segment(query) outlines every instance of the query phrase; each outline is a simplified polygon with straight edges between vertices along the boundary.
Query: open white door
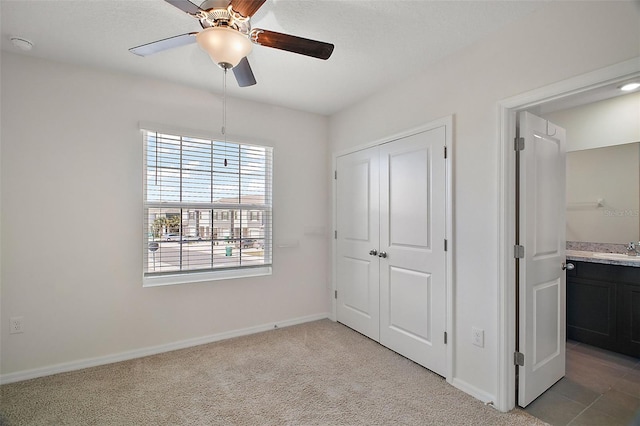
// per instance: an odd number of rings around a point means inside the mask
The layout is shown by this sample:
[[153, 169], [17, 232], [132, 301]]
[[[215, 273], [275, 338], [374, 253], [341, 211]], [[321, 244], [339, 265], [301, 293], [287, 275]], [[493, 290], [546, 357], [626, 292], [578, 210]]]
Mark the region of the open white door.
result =
[[446, 263], [444, 242], [446, 235], [446, 187], [445, 160], [442, 153], [446, 141], [444, 126], [382, 145], [380, 149], [380, 211], [380, 250], [384, 251], [380, 262], [380, 343], [441, 375], [446, 376], [446, 345], [443, 337], [446, 327]]
[[518, 371], [518, 405], [525, 407], [565, 375], [566, 294], [566, 283], [564, 267], [565, 257], [565, 163], [566, 157], [565, 130], [539, 117], [523, 111], [519, 116], [520, 138], [524, 138], [524, 148], [519, 151], [519, 245], [525, 249], [519, 260], [519, 353], [523, 355], [524, 360]]
[[378, 148], [374, 147], [337, 158], [337, 217], [337, 248], [336, 265], [337, 271], [336, 282], [337, 294], [336, 313], [338, 321], [375, 340], [379, 341], [379, 259], [378, 255], [379, 241], [379, 169]]

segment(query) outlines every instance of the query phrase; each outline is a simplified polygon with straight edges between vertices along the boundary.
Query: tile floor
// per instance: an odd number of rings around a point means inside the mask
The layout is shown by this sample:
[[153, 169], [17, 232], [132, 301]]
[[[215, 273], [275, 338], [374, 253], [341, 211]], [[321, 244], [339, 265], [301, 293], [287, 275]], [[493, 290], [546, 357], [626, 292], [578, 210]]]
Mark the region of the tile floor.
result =
[[640, 426], [640, 359], [615, 353], [569, 340], [566, 347], [566, 376], [524, 409], [534, 416], [554, 426], [567, 426], [589, 425], [606, 426], [627, 425]]

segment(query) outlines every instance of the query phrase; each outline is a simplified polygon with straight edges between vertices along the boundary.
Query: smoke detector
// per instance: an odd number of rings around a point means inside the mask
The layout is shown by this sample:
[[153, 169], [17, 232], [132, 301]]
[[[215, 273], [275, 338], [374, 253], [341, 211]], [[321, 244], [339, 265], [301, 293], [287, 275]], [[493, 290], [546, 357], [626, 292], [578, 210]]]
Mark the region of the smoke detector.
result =
[[20, 37], [12, 36], [10, 40], [14, 46], [23, 51], [30, 51], [33, 47], [33, 43], [30, 41]]

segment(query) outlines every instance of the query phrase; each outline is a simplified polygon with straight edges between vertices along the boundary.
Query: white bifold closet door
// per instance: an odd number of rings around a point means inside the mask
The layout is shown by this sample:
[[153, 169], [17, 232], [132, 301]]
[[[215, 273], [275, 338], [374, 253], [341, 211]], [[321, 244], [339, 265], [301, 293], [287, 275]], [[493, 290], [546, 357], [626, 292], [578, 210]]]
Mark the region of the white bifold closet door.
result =
[[445, 142], [445, 126], [440, 127], [337, 158], [337, 257], [336, 262], [337, 320], [441, 375], [446, 373], [446, 348], [444, 337], [446, 326], [446, 264], [445, 249], [446, 221], [446, 165], [443, 153]]

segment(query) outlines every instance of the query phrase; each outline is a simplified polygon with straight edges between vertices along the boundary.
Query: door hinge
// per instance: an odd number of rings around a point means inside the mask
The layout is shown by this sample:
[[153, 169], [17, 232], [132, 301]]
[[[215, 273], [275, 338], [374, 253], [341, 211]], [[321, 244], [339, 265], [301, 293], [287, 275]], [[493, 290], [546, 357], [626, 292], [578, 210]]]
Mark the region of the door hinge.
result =
[[334, 173], [334, 179], [338, 180], [337, 179], [337, 170], [335, 170]]
[[519, 352], [514, 352], [514, 365], [519, 366], [524, 366], [525, 358], [524, 359], [524, 354]]
[[444, 146], [444, 157], [446, 160], [447, 156], [447, 148], [448, 147]]
[[337, 239], [337, 230], [335, 230], [334, 233], [334, 239]]
[[336, 289], [334, 292], [334, 298], [337, 299], [338, 292]]
[[444, 335], [444, 344], [447, 344], [447, 333], [445, 330]]
[[514, 258], [518, 259], [526, 257], [525, 256], [525, 251], [524, 246], [520, 245], [514, 245]]
[[446, 252], [448, 249], [448, 242], [445, 238], [444, 243], [444, 251]]
[[519, 137], [514, 139], [514, 150], [517, 151], [521, 151], [525, 149], [525, 140], [523, 137]]

